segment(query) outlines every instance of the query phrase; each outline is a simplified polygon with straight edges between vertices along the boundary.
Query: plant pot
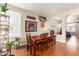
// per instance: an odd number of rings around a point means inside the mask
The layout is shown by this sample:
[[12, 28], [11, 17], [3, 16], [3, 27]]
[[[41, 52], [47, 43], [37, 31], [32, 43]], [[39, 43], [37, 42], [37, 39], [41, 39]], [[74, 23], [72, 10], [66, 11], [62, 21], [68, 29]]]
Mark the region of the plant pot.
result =
[[8, 53], [7, 56], [14, 56], [16, 55], [11, 53], [11, 49], [7, 49]]

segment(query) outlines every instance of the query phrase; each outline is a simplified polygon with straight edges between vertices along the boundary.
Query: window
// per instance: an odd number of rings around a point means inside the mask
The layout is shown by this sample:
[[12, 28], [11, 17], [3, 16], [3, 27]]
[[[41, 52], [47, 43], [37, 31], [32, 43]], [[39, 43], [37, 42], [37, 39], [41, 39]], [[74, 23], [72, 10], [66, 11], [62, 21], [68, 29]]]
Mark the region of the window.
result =
[[67, 31], [71, 32], [75, 32], [75, 23], [69, 23], [71, 24], [67, 24]]
[[76, 27], [74, 20], [74, 16], [72, 15], [68, 17], [67, 20], [67, 31], [70, 32], [75, 32], [76, 30], [75, 25]]
[[10, 10], [8, 11], [8, 15], [10, 15], [10, 32], [9, 36], [12, 37], [21, 36], [21, 14], [17, 12]]

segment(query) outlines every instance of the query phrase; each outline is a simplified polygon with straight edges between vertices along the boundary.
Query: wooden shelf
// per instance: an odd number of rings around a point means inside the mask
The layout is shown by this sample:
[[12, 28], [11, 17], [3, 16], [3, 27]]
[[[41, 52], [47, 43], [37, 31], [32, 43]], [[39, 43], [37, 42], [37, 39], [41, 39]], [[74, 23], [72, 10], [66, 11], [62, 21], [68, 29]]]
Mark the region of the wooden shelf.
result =
[[[10, 16], [9, 16], [5, 14], [0, 14], [0, 28], [4, 28], [8, 27], [9, 29], [10, 23]], [[5, 32], [3, 29], [1, 32], [0, 30], [0, 37], [6, 38], [4, 37], [6, 36], [8, 37], [6, 37], [8, 41], [9, 35], [9, 31]]]
[[6, 17], [11, 17], [5, 14], [0, 14], [0, 17], [3, 17], [1, 16]]

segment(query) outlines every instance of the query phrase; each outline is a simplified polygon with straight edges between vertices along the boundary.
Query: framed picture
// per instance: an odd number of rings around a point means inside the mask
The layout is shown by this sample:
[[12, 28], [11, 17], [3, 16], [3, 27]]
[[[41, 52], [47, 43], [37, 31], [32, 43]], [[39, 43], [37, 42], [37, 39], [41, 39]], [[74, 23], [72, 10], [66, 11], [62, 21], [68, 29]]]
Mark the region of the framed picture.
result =
[[36, 17], [28, 15], [27, 16], [26, 15], [27, 19], [36, 20]]
[[45, 27], [45, 23], [43, 22], [41, 22], [41, 28], [44, 28]]
[[33, 32], [37, 31], [37, 22], [29, 21], [25, 21], [25, 32]]
[[40, 22], [45, 22], [47, 20], [46, 17], [40, 16], [39, 17]]

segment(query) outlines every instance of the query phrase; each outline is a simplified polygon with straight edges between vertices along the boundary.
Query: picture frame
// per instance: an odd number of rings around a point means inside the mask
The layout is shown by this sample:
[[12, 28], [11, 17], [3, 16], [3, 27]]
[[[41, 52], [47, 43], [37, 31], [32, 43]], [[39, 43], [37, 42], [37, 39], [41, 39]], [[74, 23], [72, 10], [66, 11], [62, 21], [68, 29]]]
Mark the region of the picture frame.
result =
[[31, 21], [25, 21], [25, 32], [36, 32], [37, 30], [37, 22]]
[[41, 28], [44, 28], [45, 27], [45, 23], [44, 22], [40, 22]]
[[40, 16], [39, 17], [40, 22], [45, 22], [47, 20], [46, 17]]
[[36, 17], [28, 15], [27, 14], [26, 18], [32, 20], [36, 20]]

